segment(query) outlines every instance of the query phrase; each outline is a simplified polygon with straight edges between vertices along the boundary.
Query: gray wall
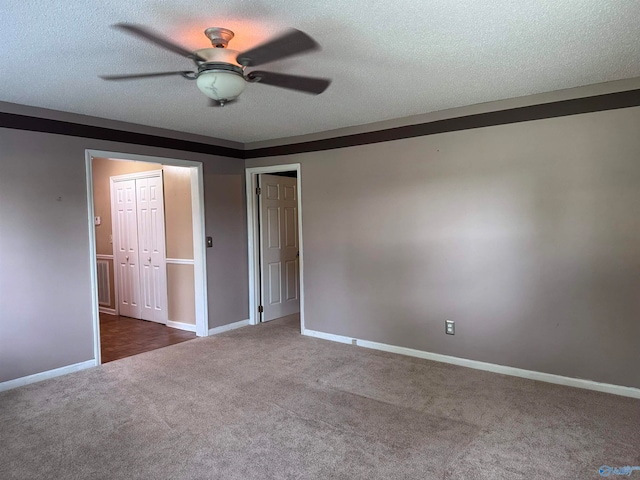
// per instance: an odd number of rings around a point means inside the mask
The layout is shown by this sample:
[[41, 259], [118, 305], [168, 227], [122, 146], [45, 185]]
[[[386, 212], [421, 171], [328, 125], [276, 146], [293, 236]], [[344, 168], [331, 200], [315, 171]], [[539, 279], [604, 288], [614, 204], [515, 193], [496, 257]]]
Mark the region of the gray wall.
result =
[[214, 247], [207, 250], [208, 285], [210, 328], [248, 318], [248, 286], [243, 161], [235, 159], [56, 135], [0, 128], [0, 382], [88, 360], [94, 358], [92, 329], [89, 245], [85, 172], [85, 148], [204, 161], [205, 185], [206, 234], [214, 237]]
[[[274, 158], [247, 160], [246, 166], [301, 162], [302, 180], [306, 328], [341, 335], [498, 364], [640, 388], [640, 136], [640, 107], [451, 133], [364, 146]], [[456, 320], [456, 336], [444, 335], [444, 319]]]

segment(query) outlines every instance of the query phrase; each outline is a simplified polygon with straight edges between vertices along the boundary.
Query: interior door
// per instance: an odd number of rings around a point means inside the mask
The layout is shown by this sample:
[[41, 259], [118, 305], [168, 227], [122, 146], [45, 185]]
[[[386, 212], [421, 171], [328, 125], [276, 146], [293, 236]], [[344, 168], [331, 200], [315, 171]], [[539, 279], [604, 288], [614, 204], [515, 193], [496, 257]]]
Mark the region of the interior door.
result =
[[142, 319], [166, 324], [168, 316], [167, 311], [167, 297], [164, 212], [163, 182], [161, 176], [136, 179], [137, 198], [138, 230], [141, 299], [140, 306]]
[[113, 225], [116, 247], [115, 260], [118, 290], [118, 310], [120, 315], [136, 318], [140, 318], [140, 286], [138, 257], [138, 237], [136, 191], [136, 180], [126, 180], [113, 183], [112, 199]]
[[261, 193], [259, 197], [260, 208], [261, 288], [263, 312], [262, 321], [267, 321], [300, 312], [299, 291], [298, 225], [297, 178], [260, 174]]

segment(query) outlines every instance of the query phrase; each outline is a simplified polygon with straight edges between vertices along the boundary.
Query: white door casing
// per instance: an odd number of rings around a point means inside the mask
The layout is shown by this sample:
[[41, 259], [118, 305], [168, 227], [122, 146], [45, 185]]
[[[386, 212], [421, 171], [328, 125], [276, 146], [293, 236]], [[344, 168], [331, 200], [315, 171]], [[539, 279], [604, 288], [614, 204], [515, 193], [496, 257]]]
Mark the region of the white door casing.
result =
[[167, 291], [166, 268], [163, 181], [162, 176], [136, 179], [138, 222], [139, 254], [141, 298], [140, 304], [142, 319], [166, 324], [168, 319], [167, 306]]
[[134, 318], [140, 318], [140, 287], [138, 263], [137, 207], [136, 202], [136, 187], [135, 180], [123, 180], [112, 184], [111, 196], [112, 200], [112, 208], [115, 272], [118, 289], [118, 311], [122, 315]]
[[[162, 171], [146, 172], [112, 177], [112, 220], [114, 235], [114, 257], [119, 268], [117, 274], [118, 309], [120, 315], [166, 324], [168, 319], [164, 211]], [[120, 198], [124, 198], [124, 206], [119, 208]]]
[[261, 291], [263, 310], [262, 321], [267, 321], [300, 312], [298, 241], [298, 216], [297, 179], [281, 176], [261, 174], [260, 179], [261, 194], [259, 198], [260, 209]]

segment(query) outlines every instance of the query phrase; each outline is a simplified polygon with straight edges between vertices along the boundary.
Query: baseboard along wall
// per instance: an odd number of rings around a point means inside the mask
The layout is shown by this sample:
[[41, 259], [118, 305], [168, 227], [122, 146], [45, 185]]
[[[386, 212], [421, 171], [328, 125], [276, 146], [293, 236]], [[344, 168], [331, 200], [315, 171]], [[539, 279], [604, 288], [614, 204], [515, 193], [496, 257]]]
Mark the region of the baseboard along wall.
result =
[[409, 356], [481, 370], [533, 380], [596, 391], [640, 399], [640, 389], [636, 388], [603, 383], [582, 379], [534, 371], [472, 360], [386, 344], [306, 329], [301, 334], [311, 337], [357, 346]]
[[192, 332], [196, 332], [196, 326], [195, 324], [191, 324], [180, 322], [172, 321], [168, 320], [166, 324], [167, 327], [169, 327], [186, 331]]
[[[528, 370], [434, 353], [343, 336], [305, 329], [302, 334], [306, 336], [367, 348], [394, 353], [496, 373], [555, 384], [596, 391], [633, 398], [640, 399], [640, 389], [636, 388], [616, 385]], [[0, 392], [96, 366], [96, 359], [86, 361], [0, 383]], [[215, 335], [249, 325], [249, 319], [209, 329], [208, 334]], [[173, 326], [169, 323], [185, 326], [184, 330], [195, 331], [195, 326], [176, 322], [168, 322], [166, 326]]]
[[209, 336], [218, 334], [222, 333], [249, 325], [250, 319], [244, 320], [229, 324], [209, 329], [208, 334]]
[[52, 378], [82, 370], [88, 368], [96, 366], [97, 364], [96, 359], [86, 361], [74, 364], [43, 372], [7, 381], [0, 383], [0, 392]]

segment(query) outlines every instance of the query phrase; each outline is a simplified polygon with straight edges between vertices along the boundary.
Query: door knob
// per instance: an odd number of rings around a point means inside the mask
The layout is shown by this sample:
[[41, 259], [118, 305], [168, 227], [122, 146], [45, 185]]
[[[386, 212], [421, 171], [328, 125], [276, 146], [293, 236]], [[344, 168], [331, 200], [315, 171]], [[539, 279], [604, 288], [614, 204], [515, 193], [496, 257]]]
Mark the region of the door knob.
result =
[[151, 257], [148, 257], [148, 262], [151, 263]]
[[124, 257], [126, 258], [126, 262], [127, 261], [129, 260], [129, 256]]

